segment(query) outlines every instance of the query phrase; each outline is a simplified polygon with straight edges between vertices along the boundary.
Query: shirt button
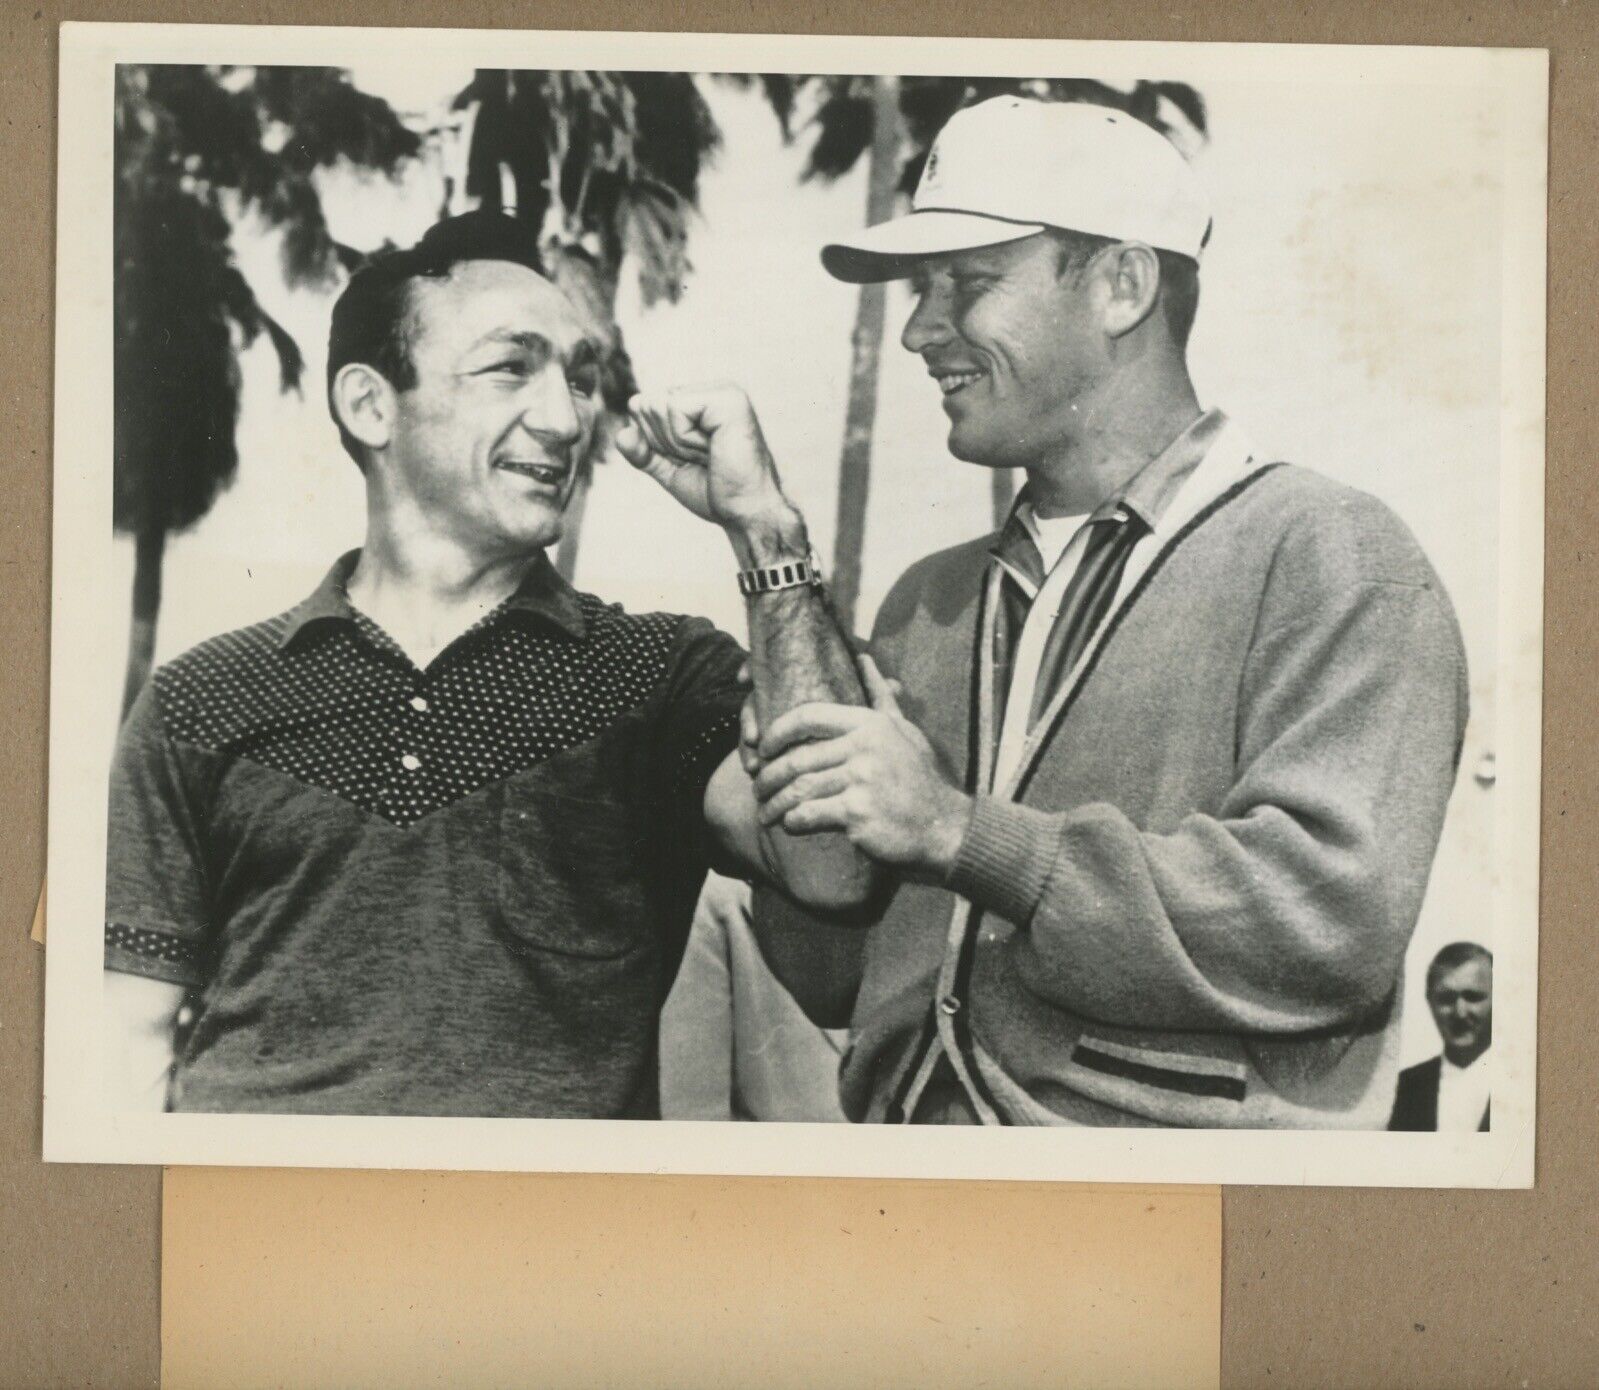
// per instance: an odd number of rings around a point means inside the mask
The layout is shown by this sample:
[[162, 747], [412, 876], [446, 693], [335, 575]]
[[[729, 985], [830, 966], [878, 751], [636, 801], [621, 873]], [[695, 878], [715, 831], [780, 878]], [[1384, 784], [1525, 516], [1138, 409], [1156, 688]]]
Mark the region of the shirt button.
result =
[[407, 753], [401, 759], [401, 764], [407, 771], [417, 771], [421, 766], [421, 761], [416, 755]]
[[415, 710], [419, 712], [426, 712], [430, 708], [429, 703], [423, 696], [418, 695], [411, 698], [409, 702], [410, 706]]
[[960, 1011], [962, 1001], [956, 996], [952, 994], [939, 999], [939, 1008], [944, 1014], [953, 1016]]

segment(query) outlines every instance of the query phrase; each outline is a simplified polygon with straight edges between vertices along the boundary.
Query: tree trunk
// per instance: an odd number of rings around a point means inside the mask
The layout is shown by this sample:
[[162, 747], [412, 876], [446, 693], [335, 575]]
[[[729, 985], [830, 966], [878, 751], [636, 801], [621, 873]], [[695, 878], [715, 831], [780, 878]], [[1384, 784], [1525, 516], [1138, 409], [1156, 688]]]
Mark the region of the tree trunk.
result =
[[[873, 434], [877, 404], [880, 355], [886, 311], [886, 285], [866, 284], [860, 290], [852, 344], [851, 373], [840, 469], [832, 594], [841, 625], [847, 633], [854, 632], [861, 577]], [[892, 215], [899, 170], [900, 120], [898, 105], [898, 79], [890, 76], [873, 77], [873, 131], [868, 178], [867, 225], [875, 225]]]
[[132, 617], [120, 718], [124, 720], [148, 679], [153, 661], [157, 623], [162, 594], [162, 572], [166, 534], [159, 526], [151, 526], [138, 532], [135, 541], [135, 568], [132, 589]]

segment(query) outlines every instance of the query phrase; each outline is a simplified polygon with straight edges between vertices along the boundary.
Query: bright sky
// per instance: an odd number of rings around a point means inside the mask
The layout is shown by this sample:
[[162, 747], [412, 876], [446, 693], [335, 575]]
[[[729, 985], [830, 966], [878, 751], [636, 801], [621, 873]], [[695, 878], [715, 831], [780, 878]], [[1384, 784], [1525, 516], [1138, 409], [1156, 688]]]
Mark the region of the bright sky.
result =
[[[1474, 672], [1475, 714], [1464, 766], [1469, 772], [1492, 746], [1498, 407], [1499, 180], [1494, 114], [1470, 89], [1213, 82], [1202, 86], [1212, 114], [1212, 141], [1195, 162], [1217, 210], [1191, 358], [1202, 398], [1239, 418], [1263, 452], [1314, 467], [1382, 496], [1410, 524], [1440, 571], [1460, 613]], [[644, 311], [625, 287], [618, 313], [642, 384], [734, 379], [751, 391], [790, 492], [808, 515], [824, 562], [830, 555], [855, 291], [823, 275], [816, 252], [829, 235], [859, 226], [865, 212], [864, 170], [832, 187], [799, 183], [800, 151], [782, 144], [776, 122], [754, 94], [703, 82], [726, 146], [703, 182], [702, 212], [689, 245], [695, 269], [682, 303]], [[362, 489], [327, 420], [320, 387], [329, 299], [282, 289], [268, 242], [241, 238], [240, 264], [307, 355], [305, 399], [280, 397], [269, 349], [246, 355], [240, 479], [196, 530], [169, 545], [158, 657], [164, 660], [212, 633], [272, 614], [299, 600], [337, 554], [361, 541]], [[899, 290], [891, 294], [868, 521], [861, 615], [864, 624], [897, 574], [920, 555], [988, 528], [987, 476], [948, 457], [935, 386], [896, 340], [908, 306]], [[578, 583], [633, 607], [703, 612], [741, 636], [742, 616], [723, 542], [620, 463], [601, 469], [588, 513]], [[1415, 952], [1428, 955], [1444, 940], [1485, 935], [1490, 795], [1465, 775], [1458, 790]], [[337, 233], [359, 244], [415, 239], [432, 218], [442, 196], [437, 169], [420, 168], [404, 181], [330, 181], [326, 203]], [[470, 76], [417, 62], [358, 71], [358, 81], [411, 112], [434, 110]], [[1418, 994], [1407, 1018], [1406, 1055], [1436, 1048]]]

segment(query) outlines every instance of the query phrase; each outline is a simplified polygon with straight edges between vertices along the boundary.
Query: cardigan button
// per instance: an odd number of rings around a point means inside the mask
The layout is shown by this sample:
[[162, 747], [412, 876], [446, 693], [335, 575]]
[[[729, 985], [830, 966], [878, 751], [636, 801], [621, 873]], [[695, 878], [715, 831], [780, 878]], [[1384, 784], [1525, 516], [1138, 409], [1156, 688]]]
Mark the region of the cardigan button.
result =
[[956, 995], [950, 994], [940, 999], [939, 1007], [944, 1014], [952, 1016], [959, 1012], [963, 1002]]

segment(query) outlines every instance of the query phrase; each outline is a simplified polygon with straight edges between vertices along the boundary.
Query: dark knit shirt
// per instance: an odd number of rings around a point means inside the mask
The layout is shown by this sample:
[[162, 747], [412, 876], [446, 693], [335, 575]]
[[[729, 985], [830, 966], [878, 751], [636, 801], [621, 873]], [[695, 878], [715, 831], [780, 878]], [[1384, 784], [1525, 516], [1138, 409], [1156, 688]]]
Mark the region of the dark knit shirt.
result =
[[206, 642], [158, 671], [122, 729], [110, 793], [106, 966], [192, 986], [195, 1016], [180, 1040], [171, 1097], [174, 1109], [484, 1116], [649, 1116], [657, 1113], [656, 1027], [710, 854], [702, 802], [707, 779], [736, 742], [740, 648], [704, 621], [665, 614], [634, 615], [570, 588], [542, 563], [515, 594], [420, 669], [344, 595], [352, 554], [294, 611]]

